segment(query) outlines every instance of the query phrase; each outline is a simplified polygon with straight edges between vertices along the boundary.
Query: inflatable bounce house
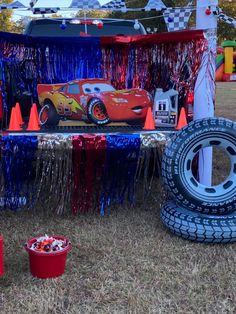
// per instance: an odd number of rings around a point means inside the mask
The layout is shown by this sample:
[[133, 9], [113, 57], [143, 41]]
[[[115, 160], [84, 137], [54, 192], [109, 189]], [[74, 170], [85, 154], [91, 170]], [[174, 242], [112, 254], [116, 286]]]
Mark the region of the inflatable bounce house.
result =
[[216, 64], [216, 81], [222, 81], [229, 82], [236, 81], [236, 41], [226, 41], [222, 43], [221, 47], [218, 47], [217, 51]]
[[[236, 123], [214, 117], [216, 37], [217, 19], [221, 18], [234, 26], [236, 21], [222, 13], [211, 0], [197, 0], [196, 6], [191, 3], [182, 8], [167, 7], [161, 0], [149, 0], [144, 8], [128, 8], [123, 0], [106, 1], [102, 0], [85, 1], [71, 0], [68, 8], [54, 7], [37, 7], [37, 1], [31, 1], [28, 7], [18, 1], [8, 4], [0, 3], [0, 10], [11, 9], [45, 15], [67, 10], [98, 10], [159, 12], [156, 18], [164, 17], [168, 32], [148, 34], [134, 32], [142, 28], [138, 20], [132, 21], [132, 32], [127, 34], [127, 23], [117, 33], [99, 37], [99, 31], [109, 25], [110, 21], [80, 18], [58, 21], [49, 27], [48, 23], [41, 24], [44, 28], [43, 36], [38, 22], [34, 33], [20, 34], [0, 33], [0, 117], [1, 121], [0, 144], [0, 208], [17, 211], [22, 209], [49, 210], [62, 214], [69, 211], [73, 213], [98, 212], [103, 216], [110, 211], [110, 204], [134, 204], [137, 199], [137, 189], [141, 183], [143, 199], [153, 193], [153, 177], [162, 177], [172, 202], [165, 202], [166, 193], [158, 190], [159, 202], [163, 204], [161, 214], [163, 222], [172, 232], [188, 239], [205, 242], [230, 242], [236, 240], [236, 200]], [[232, 164], [229, 177], [217, 186], [211, 186], [211, 146], [221, 147], [228, 154]], [[232, 74], [232, 43], [225, 50], [225, 63], [231, 67], [225, 69], [225, 75]], [[197, 28], [190, 30], [186, 29], [191, 12], [197, 10]], [[72, 35], [75, 25], [79, 26], [77, 35]], [[199, 159], [199, 170], [197, 174], [194, 165]]]

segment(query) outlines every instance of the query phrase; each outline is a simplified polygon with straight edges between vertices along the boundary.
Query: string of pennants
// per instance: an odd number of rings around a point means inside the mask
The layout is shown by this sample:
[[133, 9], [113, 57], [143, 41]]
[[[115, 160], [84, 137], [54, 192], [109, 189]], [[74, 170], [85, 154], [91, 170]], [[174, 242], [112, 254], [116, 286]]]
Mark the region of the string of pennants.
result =
[[[38, 0], [31, 0], [28, 7], [19, 1], [13, 1], [11, 4], [3, 3], [0, 4], [0, 11], [7, 9], [18, 10], [30, 10], [34, 14], [49, 14], [56, 13], [60, 10], [66, 11], [67, 10], [108, 10], [125, 12], [130, 11], [162, 11], [165, 22], [169, 31], [174, 31], [186, 29], [188, 22], [194, 8], [192, 5], [192, 1], [190, 1], [186, 7], [180, 8], [176, 8], [168, 7], [160, 0], [149, 0], [145, 7], [141, 8], [127, 8], [124, 0], [72, 0], [69, 6], [65, 8], [59, 7], [37, 7]], [[235, 19], [224, 14], [220, 8], [218, 8], [217, 12], [212, 12], [215, 14], [224, 22], [233, 26], [236, 28], [236, 19]]]
[[[126, 7], [125, 0], [113, 0], [109, 1], [99, 0], [72, 0], [68, 7], [44, 7], [44, 8], [35, 6], [39, 0], [31, 0], [28, 7], [23, 4], [19, 1], [14, 1], [10, 4], [0, 3], [0, 10], [9, 9], [24, 9], [31, 10], [35, 14], [54, 13], [60, 10], [67, 10], [65, 9], [73, 10], [77, 9], [90, 10], [109, 10], [116, 11], [116, 10], [124, 12], [131, 11], [159, 11], [167, 9], [165, 5], [161, 0], [149, 0], [147, 4], [144, 8], [134, 8], [136, 9]], [[106, 4], [101, 4], [104, 3]]]
[[236, 19], [233, 18], [228, 16], [227, 15], [223, 13], [221, 9], [219, 9], [219, 13], [217, 14], [219, 19], [226, 23], [235, 27], [236, 29]]

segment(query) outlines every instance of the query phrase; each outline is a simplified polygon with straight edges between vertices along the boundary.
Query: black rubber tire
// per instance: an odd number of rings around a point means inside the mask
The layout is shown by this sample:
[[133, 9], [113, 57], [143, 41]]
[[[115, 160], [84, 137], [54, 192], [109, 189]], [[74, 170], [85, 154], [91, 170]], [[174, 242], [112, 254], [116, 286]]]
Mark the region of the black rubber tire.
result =
[[[106, 109], [104, 104], [100, 99], [96, 98], [92, 98], [89, 103], [87, 109], [88, 119], [92, 122], [98, 125], [104, 125], [109, 123], [110, 121], [109, 117], [108, 117]], [[96, 118], [93, 113], [93, 110], [95, 106], [100, 106], [100, 107], [103, 112], [105, 116], [105, 118], [101, 120]]]
[[[40, 125], [43, 126], [57, 126], [59, 124], [60, 118], [60, 117], [57, 112], [53, 104], [49, 101], [45, 101], [44, 104], [39, 113], [39, 117]], [[48, 110], [48, 119], [45, 121], [42, 120], [42, 115], [44, 110]]]
[[[162, 161], [162, 171], [163, 181], [173, 199], [181, 205], [191, 210], [211, 214], [219, 214], [233, 212], [236, 208], [236, 123], [223, 118], [206, 118], [208, 119], [197, 120], [192, 122], [174, 135], [167, 145], [164, 151]], [[194, 177], [192, 170], [192, 161], [194, 157], [200, 149], [209, 146], [216, 146], [224, 149], [231, 161], [231, 169], [228, 178], [223, 182], [218, 185], [210, 187], [200, 184]]]
[[236, 242], [236, 211], [230, 214], [217, 216], [216, 215], [212, 216], [195, 212], [190, 211], [172, 201], [168, 201], [162, 206], [161, 211], [161, 219], [165, 226], [173, 233], [177, 235], [186, 239], [198, 242], [219, 243]]

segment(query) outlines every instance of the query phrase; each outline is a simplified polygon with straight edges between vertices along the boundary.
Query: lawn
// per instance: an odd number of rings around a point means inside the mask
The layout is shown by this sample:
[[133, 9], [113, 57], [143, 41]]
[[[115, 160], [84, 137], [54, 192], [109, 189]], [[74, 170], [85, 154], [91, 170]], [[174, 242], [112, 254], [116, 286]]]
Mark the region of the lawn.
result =
[[[209, 245], [190, 242], [177, 237], [169, 233], [163, 226], [159, 217], [159, 204], [161, 200], [160, 191], [157, 186], [152, 197], [144, 204], [139, 204], [134, 208], [111, 208], [110, 215], [102, 218], [94, 214], [90, 214], [77, 216], [69, 215], [63, 217], [50, 214], [50, 207], [47, 213], [39, 213], [20, 212], [16, 214], [9, 212], [0, 212], [0, 231], [4, 235], [5, 261], [5, 276], [0, 279], [0, 314], [31, 313], [157, 313], [236, 313], [236, 270], [235, 266], [236, 254], [236, 244], [218, 245]], [[36, 235], [46, 233], [66, 236], [71, 240], [73, 248], [68, 257], [65, 275], [55, 279], [45, 280], [36, 279], [31, 276], [28, 265], [28, 254], [23, 250], [23, 245], [26, 240]], [[217, 89], [216, 114], [236, 120], [236, 83], [218, 83]], [[215, 164], [216, 176], [220, 176], [222, 167], [218, 160]]]

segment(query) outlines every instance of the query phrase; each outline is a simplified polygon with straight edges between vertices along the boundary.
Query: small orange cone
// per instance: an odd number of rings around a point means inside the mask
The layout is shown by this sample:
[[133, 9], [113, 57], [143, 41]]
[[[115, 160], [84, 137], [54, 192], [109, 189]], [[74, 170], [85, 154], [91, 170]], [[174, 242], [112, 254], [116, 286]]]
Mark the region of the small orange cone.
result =
[[32, 107], [32, 111], [33, 110], [38, 122], [39, 125], [40, 123], [38, 113], [37, 107], [36, 103], [33, 103]]
[[39, 119], [38, 114], [36, 114], [34, 107], [33, 105], [31, 108], [29, 121], [27, 129], [27, 131], [38, 131], [40, 130], [39, 123]]
[[22, 130], [19, 122], [18, 119], [17, 115], [16, 110], [13, 106], [11, 110], [11, 115], [10, 119], [9, 128], [6, 130], [11, 131], [20, 131]]
[[181, 109], [179, 118], [178, 123], [176, 127], [176, 130], [180, 130], [181, 129], [188, 124], [187, 121], [185, 110], [185, 109], [183, 106]]
[[145, 130], [155, 130], [155, 125], [151, 109], [151, 107], [149, 107], [147, 112], [146, 117], [145, 124], [143, 128]]
[[22, 125], [23, 125], [24, 122], [23, 122], [20, 106], [21, 105], [17, 102], [15, 106], [15, 110], [18, 120], [19, 124]]

